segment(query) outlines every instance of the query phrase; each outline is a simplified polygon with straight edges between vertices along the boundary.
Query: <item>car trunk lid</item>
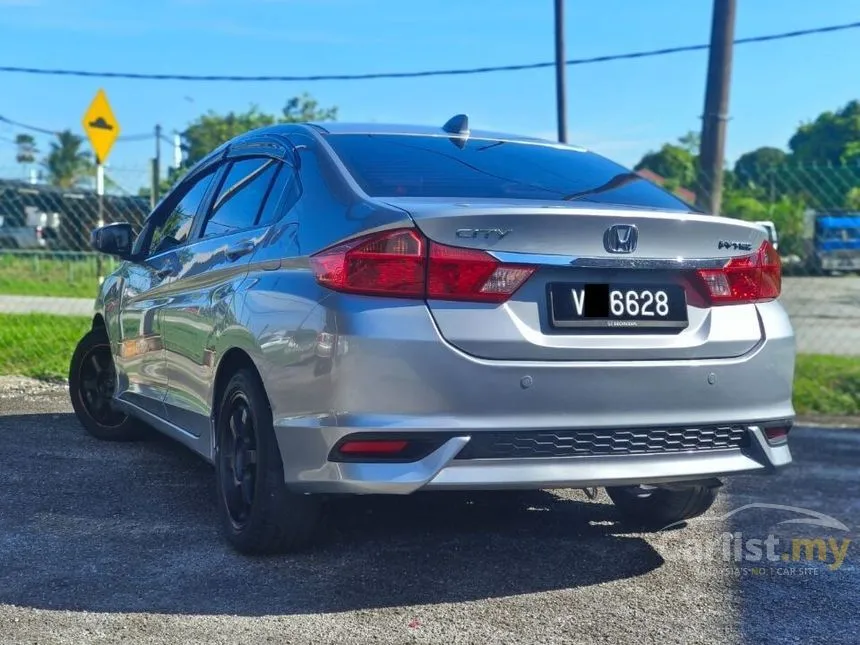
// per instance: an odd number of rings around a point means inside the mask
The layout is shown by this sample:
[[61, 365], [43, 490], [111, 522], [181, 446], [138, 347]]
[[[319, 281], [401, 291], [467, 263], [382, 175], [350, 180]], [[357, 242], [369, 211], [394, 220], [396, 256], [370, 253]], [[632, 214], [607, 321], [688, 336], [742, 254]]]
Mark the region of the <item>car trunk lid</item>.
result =
[[[501, 360], [584, 361], [686, 360], [737, 357], [749, 351], [762, 340], [762, 330], [755, 304], [711, 306], [695, 268], [721, 266], [733, 258], [754, 254], [767, 236], [758, 226], [707, 215], [562, 202], [506, 203], [484, 200], [455, 203], [444, 199], [387, 199], [388, 203], [409, 212], [422, 233], [436, 243], [485, 250], [504, 262], [537, 266], [535, 274], [506, 302], [500, 305], [432, 300], [427, 301], [440, 333], [448, 343], [476, 357]], [[641, 299], [625, 311], [625, 316], [635, 309], [655, 312], [653, 320], [642, 317], [607, 327], [605, 310], [596, 320], [581, 317], [583, 304], [598, 302], [604, 309], [611, 299], [631, 300]], [[663, 298], [673, 310], [666, 316], [655, 315]]]

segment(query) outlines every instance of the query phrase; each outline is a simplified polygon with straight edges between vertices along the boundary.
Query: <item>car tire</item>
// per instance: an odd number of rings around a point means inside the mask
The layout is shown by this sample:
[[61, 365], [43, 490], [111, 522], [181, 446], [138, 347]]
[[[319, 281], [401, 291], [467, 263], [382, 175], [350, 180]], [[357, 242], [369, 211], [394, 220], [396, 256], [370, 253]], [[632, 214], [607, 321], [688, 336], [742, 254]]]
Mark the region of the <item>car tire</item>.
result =
[[682, 488], [656, 488], [632, 486], [630, 487], [607, 487], [607, 493], [624, 518], [643, 526], [654, 528], [662, 528], [675, 523], [694, 518], [706, 512], [714, 503], [716, 496], [716, 488], [707, 486], [693, 486]]
[[147, 429], [143, 423], [113, 408], [113, 398], [116, 382], [116, 376], [113, 358], [108, 337], [104, 329], [96, 328], [86, 333], [79, 342], [71, 359], [68, 378], [70, 399], [77, 418], [90, 435], [101, 440], [114, 441], [131, 441], [141, 438]]
[[312, 544], [320, 518], [320, 502], [316, 497], [291, 492], [285, 483], [283, 464], [273, 428], [271, 408], [259, 377], [252, 369], [242, 368], [234, 374], [224, 389], [217, 404], [215, 462], [218, 505], [222, 531], [229, 543], [239, 552], [260, 555], [293, 552]]

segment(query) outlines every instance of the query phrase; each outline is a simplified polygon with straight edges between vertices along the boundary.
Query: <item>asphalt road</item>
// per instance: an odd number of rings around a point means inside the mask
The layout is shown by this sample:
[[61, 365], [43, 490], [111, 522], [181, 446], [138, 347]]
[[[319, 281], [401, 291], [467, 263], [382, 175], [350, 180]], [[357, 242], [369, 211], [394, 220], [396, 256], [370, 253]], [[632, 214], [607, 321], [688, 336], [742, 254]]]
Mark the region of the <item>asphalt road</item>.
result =
[[[860, 276], [840, 277], [788, 277], [784, 279], [782, 301], [790, 315], [795, 329], [799, 351], [806, 353], [815, 353], [845, 355], [860, 355]], [[91, 299], [37, 297], [0, 295], [0, 313], [16, 313], [39, 312], [59, 314], [90, 316], [94, 305]]]
[[[134, 444], [104, 444], [86, 436], [70, 413], [63, 388], [27, 385], [0, 379], [0, 539], [0, 642], [7, 643], [556, 643], [858, 643], [860, 617], [856, 604], [860, 587], [860, 543], [850, 543], [842, 567], [830, 572], [827, 562], [777, 563], [763, 575], [749, 573], [758, 563], [727, 561], [718, 555], [696, 557], [725, 530], [756, 538], [806, 535], [856, 540], [860, 523], [860, 430], [798, 428], [792, 435], [796, 464], [774, 478], [744, 477], [733, 480], [705, 520], [695, 520], [684, 529], [644, 535], [621, 522], [604, 494], [590, 502], [579, 492], [471, 495], [454, 493], [395, 498], [355, 498], [333, 502], [321, 544], [308, 554], [254, 559], [237, 555], [222, 542], [216, 530], [211, 469], [179, 446], [157, 438]], [[753, 503], [784, 504], [822, 512], [847, 525], [848, 530], [776, 522], [805, 516], [783, 510], [740, 507]]]

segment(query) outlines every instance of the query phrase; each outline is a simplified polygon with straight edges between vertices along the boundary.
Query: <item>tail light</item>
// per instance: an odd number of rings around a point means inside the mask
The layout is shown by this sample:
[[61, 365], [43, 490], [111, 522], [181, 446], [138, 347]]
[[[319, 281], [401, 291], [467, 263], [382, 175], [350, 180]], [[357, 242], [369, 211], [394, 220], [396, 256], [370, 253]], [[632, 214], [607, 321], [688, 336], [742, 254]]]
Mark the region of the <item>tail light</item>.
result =
[[325, 250], [309, 259], [318, 283], [333, 290], [360, 294], [423, 298], [425, 291], [425, 274], [426, 242], [417, 231], [400, 229], [359, 238]]
[[535, 267], [502, 263], [482, 250], [446, 246], [427, 240], [415, 229], [398, 229], [361, 237], [325, 250], [310, 258], [311, 267], [319, 283], [333, 290], [367, 295], [499, 303], [506, 301], [535, 272]]
[[773, 300], [780, 296], [781, 288], [781, 261], [777, 252], [769, 241], [765, 241], [755, 254], [733, 258], [721, 269], [698, 270], [698, 276], [706, 286], [712, 305], [751, 303]]

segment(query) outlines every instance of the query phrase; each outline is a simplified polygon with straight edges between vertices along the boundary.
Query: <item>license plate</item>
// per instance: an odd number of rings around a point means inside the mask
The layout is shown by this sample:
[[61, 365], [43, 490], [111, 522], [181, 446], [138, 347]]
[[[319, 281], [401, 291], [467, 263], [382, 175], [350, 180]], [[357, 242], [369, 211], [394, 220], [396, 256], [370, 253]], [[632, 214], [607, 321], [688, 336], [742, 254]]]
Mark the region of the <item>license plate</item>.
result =
[[567, 328], [576, 327], [618, 328], [684, 328], [688, 326], [687, 307], [684, 289], [677, 285], [611, 284], [602, 283], [554, 283], [549, 286], [550, 314], [551, 324], [555, 327]]

